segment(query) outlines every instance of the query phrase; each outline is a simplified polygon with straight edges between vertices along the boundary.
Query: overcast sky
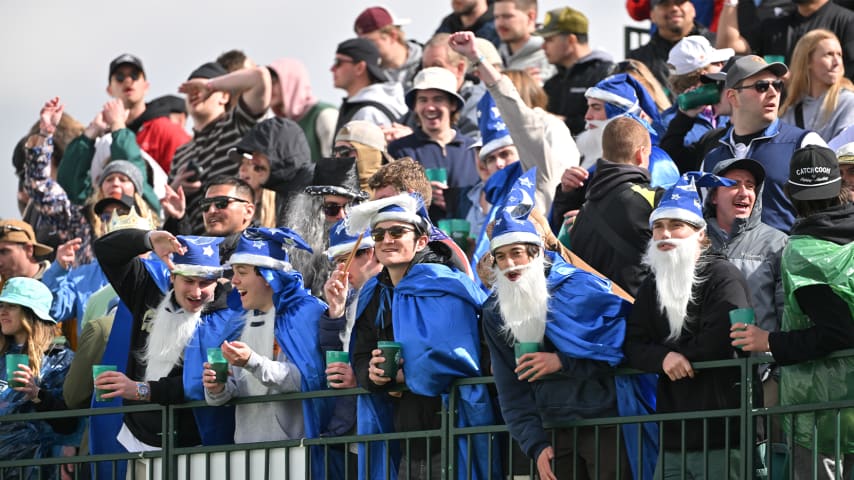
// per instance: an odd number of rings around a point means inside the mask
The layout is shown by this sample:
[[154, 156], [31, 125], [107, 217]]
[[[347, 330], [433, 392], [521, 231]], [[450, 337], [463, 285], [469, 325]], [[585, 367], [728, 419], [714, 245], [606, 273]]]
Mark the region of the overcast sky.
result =
[[[12, 148], [37, 118], [41, 105], [51, 96], [60, 96], [68, 112], [85, 125], [91, 120], [108, 98], [105, 92], [109, 61], [123, 52], [133, 53], [142, 59], [150, 85], [148, 99], [167, 93], [177, 93], [177, 87], [195, 67], [233, 48], [240, 48], [261, 65], [280, 57], [297, 57], [308, 66], [316, 96], [337, 105], [344, 93], [333, 88], [329, 70], [337, 43], [353, 36], [353, 20], [363, 9], [379, 3], [368, 0], [320, 0], [296, 1], [244, 0], [240, 2], [217, 0], [154, 0], [132, 3], [98, 0], [79, 2], [43, 0], [35, 2], [4, 1], [0, 10], [4, 19], [0, 34], [0, 45], [4, 46], [3, 73], [0, 77], [0, 157], [0, 202], [0, 218], [19, 217], [15, 200], [16, 182], [11, 162]], [[574, 0], [572, 6], [588, 15], [591, 24], [590, 43], [623, 59], [623, 26], [636, 24], [626, 15], [623, 0]], [[433, 33], [444, 15], [450, 12], [450, 0], [386, 0], [384, 4], [400, 17], [413, 19], [404, 29], [408, 37], [423, 42]], [[557, 0], [540, 0], [540, 22], [545, 11], [567, 4]]]

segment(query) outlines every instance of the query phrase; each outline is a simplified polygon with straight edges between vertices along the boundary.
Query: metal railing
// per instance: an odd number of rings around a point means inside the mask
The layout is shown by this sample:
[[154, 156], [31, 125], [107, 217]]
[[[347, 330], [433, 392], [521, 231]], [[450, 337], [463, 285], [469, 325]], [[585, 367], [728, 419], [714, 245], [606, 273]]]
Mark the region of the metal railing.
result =
[[[164, 430], [173, 434], [163, 436], [163, 445], [160, 451], [0, 461], [0, 478], [48, 478], [49, 469], [62, 464], [91, 464], [95, 462], [111, 462], [114, 479], [122, 461], [145, 459], [155, 465], [144, 474], [147, 479], [252, 479], [310, 478], [309, 449], [321, 449], [324, 458], [330, 458], [334, 449], [348, 451], [351, 445], [368, 442], [378, 442], [386, 447], [398, 441], [403, 443], [402, 451], [411, 453], [411, 442], [417, 439], [437, 439], [441, 446], [441, 472], [435, 472], [444, 479], [471, 478], [470, 467], [457, 465], [457, 439], [485, 435], [491, 440], [504, 438], [504, 442], [494, 449], [492, 440], [487, 451], [468, 451], [468, 459], [482, 455], [487, 455], [491, 467], [493, 456], [504, 456], [501, 468], [506, 472], [520, 472], [520, 467], [531, 476], [535, 470], [532, 460], [514, 458], [512, 444], [505, 425], [457, 427], [458, 386], [492, 383], [492, 376], [458, 380], [450, 392], [447, 405], [441, 412], [441, 429], [427, 431], [366, 435], [354, 435], [234, 445], [206, 446], [180, 448], [175, 445], [174, 425], [176, 411], [205, 405], [203, 401], [170, 406], [146, 405], [7, 415], [0, 418], [0, 423], [39, 420], [161, 410]], [[655, 422], [660, 427], [659, 445], [663, 440], [663, 423], [679, 421], [682, 426], [682, 443], [684, 448], [687, 420], [702, 419], [705, 442], [704, 451], [708, 451], [708, 422], [723, 418], [728, 432], [739, 425], [738, 446], [730, 445], [728, 434], [725, 448], [737, 450], [742, 460], [737, 471], [737, 478], [748, 479], [758, 478], [777, 479], [791, 478], [792, 463], [757, 465], [755, 456], [757, 419], [763, 419], [766, 430], [786, 417], [792, 422], [795, 416], [829, 410], [836, 414], [835, 435], [839, 440], [842, 433], [841, 416], [844, 410], [854, 408], [854, 399], [816, 404], [767, 407], [755, 405], [753, 387], [757, 365], [774, 361], [769, 356], [694, 363], [694, 371], [738, 367], [740, 371], [740, 407], [731, 409], [586, 419], [563, 423], [548, 423], [549, 429], [567, 429], [575, 434], [583, 427], [592, 427], [598, 436], [600, 428], [615, 426], [619, 437], [624, 426]], [[344, 390], [327, 390], [235, 399], [233, 405], [366, 394], [365, 390], [356, 388]], [[817, 478], [818, 429], [814, 423], [813, 474]], [[854, 357], [854, 349], [834, 353], [827, 358]], [[617, 368], [614, 375], [635, 375], [643, 372]], [[794, 445], [793, 431], [789, 431], [783, 444]], [[834, 458], [840, 459], [844, 453], [838, 440]], [[600, 462], [613, 462], [608, 458], [597, 458], [597, 469]], [[636, 459], [639, 464], [644, 460], [640, 451]], [[71, 478], [76, 478], [81, 470], [77, 467]], [[662, 461], [663, 451], [659, 449], [658, 462]], [[711, 466], [705, 456], [706, 470]], [[491, 479], [498, 472], [489, 471]], [[352, 478], [352, 474], [345, 474], [343, 478]], [[138, 478], [133, 472], [128, 478]], [[684, 466], [685, 448], [682, 454]]]

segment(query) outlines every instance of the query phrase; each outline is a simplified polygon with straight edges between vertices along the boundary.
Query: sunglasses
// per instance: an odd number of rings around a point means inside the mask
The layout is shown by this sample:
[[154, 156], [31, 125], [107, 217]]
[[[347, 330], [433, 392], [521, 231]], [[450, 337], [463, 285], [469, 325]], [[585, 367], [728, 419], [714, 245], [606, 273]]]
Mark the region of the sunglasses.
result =
[[[335, 258], [331, 261], [335, 265], [342, 263], [346, 263], [348, 256], [344, 255]], [[369, 248], [363, 248], [356, 251], [354, 258], [358, 258], [368, 253]]]
[[343, 209], [348, 205], [346, 204], [328, 203], [324, 203], [321, 207], [322, 212], [327, 216], [337, 216], [340, 212]]
[[137, 81], [141, 76], [141, 72], [137, 71], [134, 71], [128, 74], [120, 72], [113, 75], [113, 76], [118, 83], [122, 83], [128, 77], [132, 79], [132, 81]]
[[203, 199], [198, 203], [202, 211], [207, 211], [212, 204], [216, 209], [221, 210], [226, 209], [232, 202], [249, 203], [251, 202], [243, 199], [227, 196], [218, 196], [214, 197], [208, 198]]
[[357, 152], [354, 148], [347, 146], [338, 146], [333, 148], [333, 158], [351, 158], [355, 157]]
[[356, 63], [354, 60], [338, 58], [336, 58], [333, 64], [333, 68], [338, 68], [343, 64], [348, 63], [352, 64]]
[[744, 89], [752, 88], [759, 93], [763, 93], [767, 92], [770, 87], [774, 87], [777, 92], [781, 92], [784, 84], [783, 80], [776, 80], [772, 81], [766, 80], [761, 80], [749, 85], [744, 85], [736, 87], [732, 87], [736, 90], [740, 91]]
[[408, 232], [415, 232], [415, 228], [400, 226], [394, 226], [387, 228], [377, 228], [372, 230], [371, 236], [375, 242], [382, 242], [385, 238], [386, 232], [393, 239], [399, 239]]

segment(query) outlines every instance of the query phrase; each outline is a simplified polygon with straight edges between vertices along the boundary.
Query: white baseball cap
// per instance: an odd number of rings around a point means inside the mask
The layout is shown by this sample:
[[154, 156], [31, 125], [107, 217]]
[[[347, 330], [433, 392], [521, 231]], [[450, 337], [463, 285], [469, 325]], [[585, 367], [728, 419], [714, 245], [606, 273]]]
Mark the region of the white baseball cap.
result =
[[673, 74], [682, 75], [690, 73], [716, 62], [725, 62], [735, 54], [733, 48], [715, 49], [705, 37], [699, 35], [687, 36], [681, 40], [670, 50], [667, 62]]

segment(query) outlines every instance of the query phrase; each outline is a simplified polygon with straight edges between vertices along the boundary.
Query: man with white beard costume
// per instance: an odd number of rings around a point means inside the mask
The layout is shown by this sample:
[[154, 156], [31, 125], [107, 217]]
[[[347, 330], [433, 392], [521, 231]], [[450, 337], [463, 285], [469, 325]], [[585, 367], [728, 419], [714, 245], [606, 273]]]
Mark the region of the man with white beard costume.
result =
[[[203, 399], [202, 378], [202, 365], [206, 357], [206, 349], [237, 338], [241, 327], [238, 314], [229, 310], [226, 305], [225, 290], [218, 281], [222, 274], [219, 257], [220, 237], [173, 236], [169, 232], [128, 229], [115, 231], [97, 240], [94, 245], [95, 253], [104, 272], [118, 295], [133, 315], [126, 372], [104, 372], [95, 381], [95, 388], [112, 391], [102, 396], [106, 398], [123, 398], [125, 405], [153, 402], [168, 405]], [[183, 409], [175, 412], [176, 446], [231, 443], [233, 439], [233, 408], [202, 407], [191, 410]], [[162, 419], [160, 411], [126, 413], [117, 439], [130, 453], [161, 449]], [[159, 285], [163, 282], [137, 256], [152, 249], [166, 264], [171, 272], [166, 292]]]
[[[730, 345], [730, 310], [750, 307], [747, 284], [741, 272], [723, 257], [707, 253], [706, 223], [701, 212], [701, 205], [695, 184], [702, 187], [732, 186], [735, 181], [697, 172], [688, 172], [665, 193], [659, 205], [650, 216], [652, 235], [644, 261], [652, 271], [640, 287], [627, 327], [624, 351], [630, 367], [658, 374], [656, 413], [740, 408], [739, 367], [712, 369], [696, 373], [692, 366], [693, 362], [731, 359], [744, 354]], [[738, 455], [740, 427], [738, 420], [728, 419], [721, 418], [663, 422], [663, 461], [656, 466], [656, 478], [681, 478], [683, 467], [691, 479], [726, 479], [726, 432], [729, 431], [729, 462], [731, 473], [739, 471], [743, 459]]]
[[[619, 457], [616, 448], [619, 439], [616, 427], [560, 429], [552, 437], [543, 422], [562, 423], [575, 420], [618, 415], [617, 388], [611, 371], [622, 359], [621, 347], [629, 304], [612, 293], [608, 281], [567, 264], [559, 255], [543, 249], [541, 237], [527, 217], [531, 205], [504, 206], [496, 221], [490, 246], [495, 260], [495, 291], [483, 305], [483, 329], [490, 352], [501, 411], [513, 437], [528, 456], [535, 460], [541, 479], [569, 478], [575, 464], [583, 478], [593, 478], [598, 470], [600, 478], [633, 478], [625, 450], [621, 445]], [[523, 354], [517, 362], [513, 347], [520, 342], [539, 342], [540, 352]], [[597, 447], [599, 458], [598, 466], [595, 459]]]

